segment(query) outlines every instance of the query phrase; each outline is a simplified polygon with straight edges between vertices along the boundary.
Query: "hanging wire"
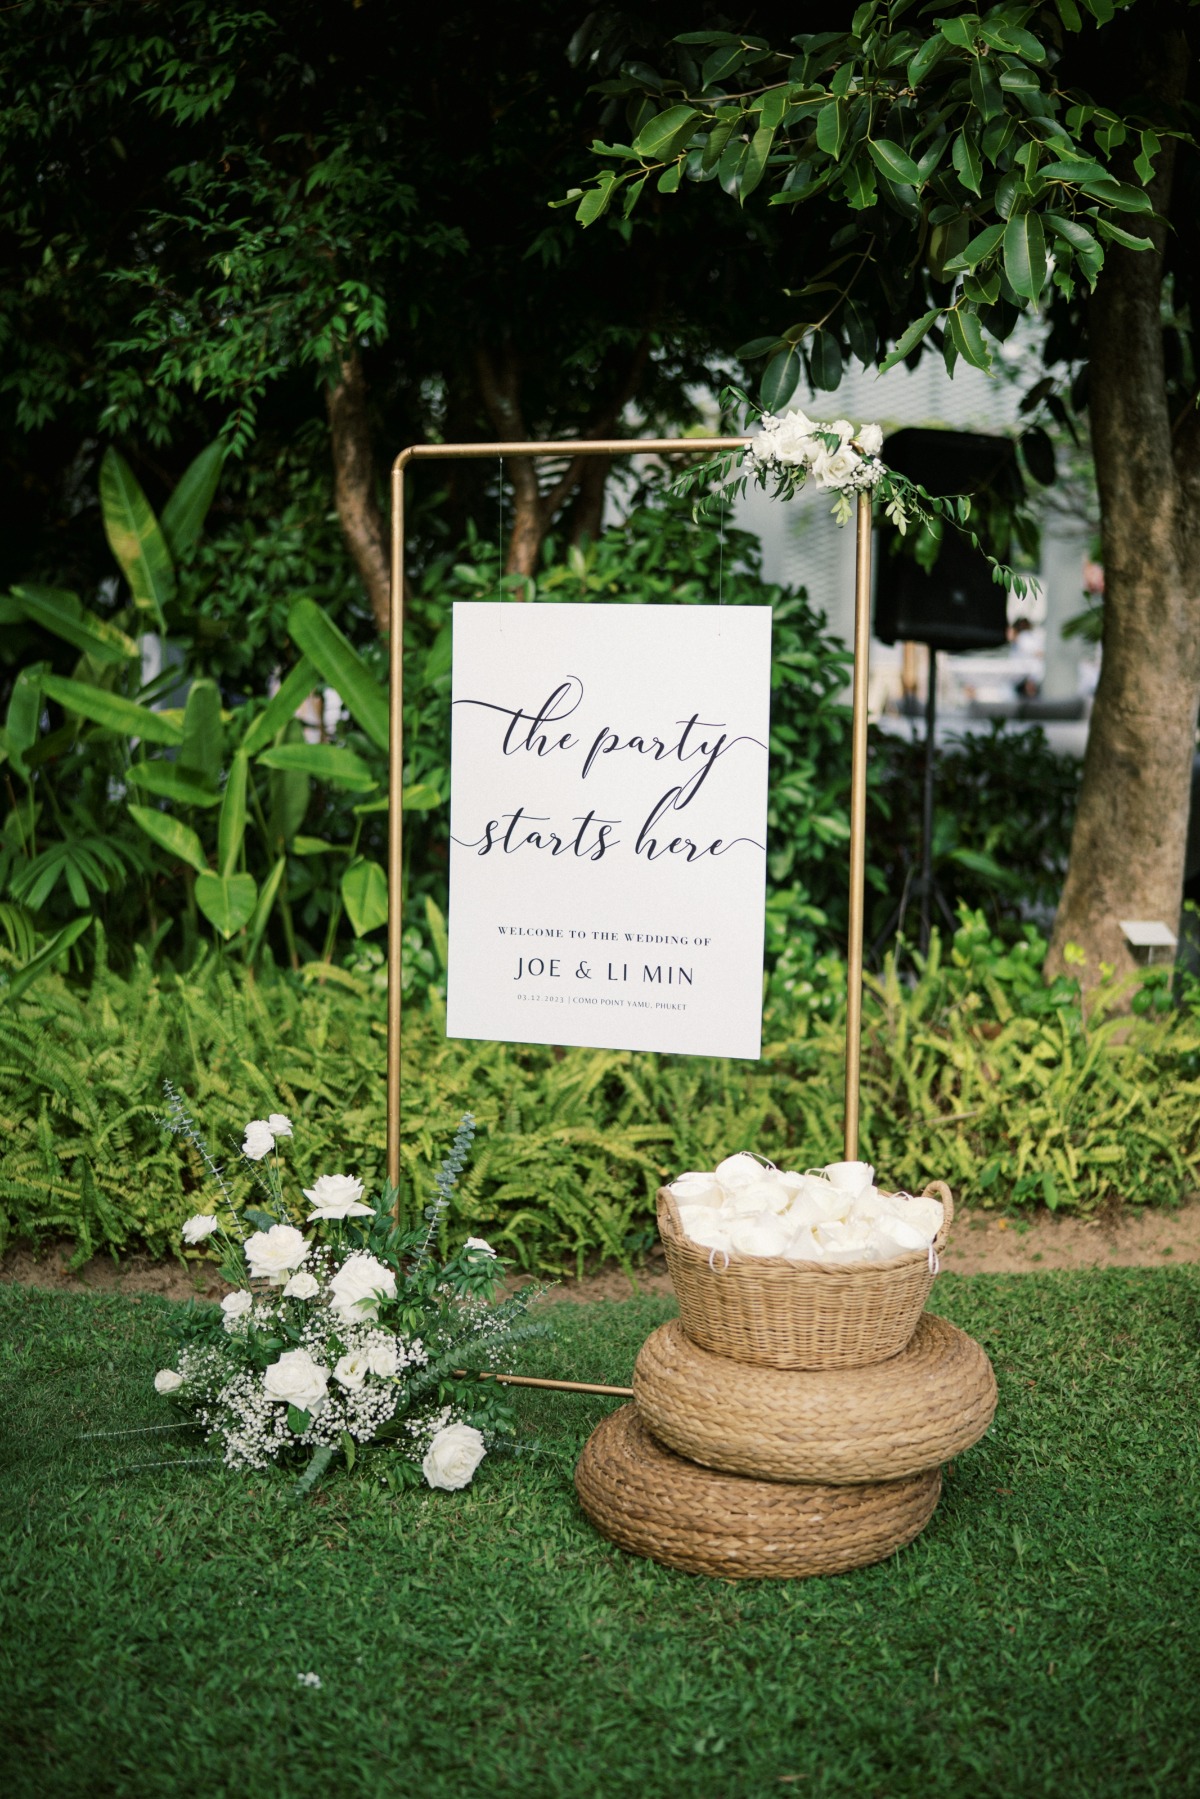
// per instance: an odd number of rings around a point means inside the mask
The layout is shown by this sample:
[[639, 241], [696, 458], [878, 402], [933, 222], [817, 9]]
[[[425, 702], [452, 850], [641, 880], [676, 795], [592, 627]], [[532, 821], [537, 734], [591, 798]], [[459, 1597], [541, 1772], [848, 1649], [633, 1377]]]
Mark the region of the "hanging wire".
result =
[[719, 528], [719, 569], [718, 592], [718, 604], [723, 606], [723, 562], [724, 540], [726, 497], [723, 491], [720, 497]]
[[498, 461], [499, 476], [498, 481], [498, 597], [502, 601], [504, 597], [503, 587], [504, 569], [503, 526], [503, 508], [504, 492], [503, 457], [499, 456]]

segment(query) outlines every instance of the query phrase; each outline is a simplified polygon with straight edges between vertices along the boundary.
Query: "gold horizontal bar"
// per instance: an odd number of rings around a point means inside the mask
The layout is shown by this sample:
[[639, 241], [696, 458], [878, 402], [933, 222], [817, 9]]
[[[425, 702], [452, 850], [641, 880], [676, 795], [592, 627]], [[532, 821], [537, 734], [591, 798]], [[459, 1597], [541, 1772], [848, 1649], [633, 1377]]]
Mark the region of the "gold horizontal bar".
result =
[[[478, 1372], [478, 1378], [482, 1381], [491, 1380], [503, 1385], [535, 1388], [618, 1397], [633, 1398], [633, 1388], [577, 1382], [485, 1372]], [[464, 1378], [474, 1371], [454, 1370], [455, 1378]]]
[[753, 440], [749, 436], [683, 439], [616, 439], [552, 440], [464, 444], [423, 444], [410, 446], [398, 454], [393, 465], [393, 471], [400, 471], [412, 460], [482, 458], [502, 456], [529, 457], [647, 454], [711, 453], [722, 450], [743, 448]]

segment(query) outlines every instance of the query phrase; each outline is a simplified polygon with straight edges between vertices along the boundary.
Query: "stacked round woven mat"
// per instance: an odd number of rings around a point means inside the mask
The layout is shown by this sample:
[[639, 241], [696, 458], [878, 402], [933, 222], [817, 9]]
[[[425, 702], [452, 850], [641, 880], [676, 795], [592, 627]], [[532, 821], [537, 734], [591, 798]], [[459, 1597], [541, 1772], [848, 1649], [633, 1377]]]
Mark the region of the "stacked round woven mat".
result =
[[658, 1328], [642, 1347], [634, 1372], [634, 1399], [643, 1422], [664, 1445], [698, 1463], [767, 1480], [854, 1484], [898, 1479], [942, 1464], [975, 1442], [990, 1422], [996, 1403], [996, 1382], [986, 1354], [968, 1335], [938, 1316], [924, 1313], [907, 1348], [885, 1361], [860, 1368], [805, 1372], [742, 1365], [693, 1345], [678, 1320]]
[[713, 1472], [681, 1458], [658, 1443], [638, 1417], [636, 1405], [625, 1405], [602, 1421], [585, 1446], [575, 1477], [582, 1506], [599, 1530], [622, 1548], [683, 1570], [728, 1578], [805, 1576], [843, 1571], [879, 1561], [916, 1537], [931, 1516], [940, 1493], [941, 1474], [938, 1468], [899, 1481], [852, 1487], [816, 1484], [784, 1484]]
[[[941, 1491], [941, 1464], [970, 1447], [986, 1430], [996, 1406], [996, 1385], [988, 1356], [963, 1331], [921, 1308], [934, 1274], [914, 1283], [913, 1257], [889, 1269], [904, 1291], [901, 1305], [889, 1305], [881, 1268], [820, 1270], [750, 1257], [724, 1270], [682, 1237], [670, 1194], [660, 1195], [660, 1223], [682, 1316], [652, 1333], [640, 1352], [634, 1374], [634, 1402], [602, 1421], [585, 1447], [575, 1478], [581, 1505], [598, 1529], [621, 1547], [677, 1568], [726, 1578], [791, 1577], [840, 1572], [880, 1561], [913, 1540], [929, 1520]], [[882, 1332], [872, 1324], [872, 1293], [886, 1314]], [[936, 1182], [936, 1193], [952, 1216], [949, 1191]]]

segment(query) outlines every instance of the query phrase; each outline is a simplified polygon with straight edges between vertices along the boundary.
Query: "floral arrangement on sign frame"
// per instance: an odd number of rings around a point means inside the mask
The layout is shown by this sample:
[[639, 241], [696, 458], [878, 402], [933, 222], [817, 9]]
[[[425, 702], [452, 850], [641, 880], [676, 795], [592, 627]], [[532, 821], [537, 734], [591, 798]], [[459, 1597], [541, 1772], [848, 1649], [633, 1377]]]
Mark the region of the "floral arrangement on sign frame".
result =
[[291, 1121], [280, 1113], [247, 1124], [241, 1152], [265, 1204], [241, 1206], [177, 1091], [168, 1082], [166, 1127], [196, 1149], [216, 1190], [213, 1209], [188, 1218], [182, 1230], [184, 1244], [217, 1248], [222, 1274], [234, 1289], [217, 1305], [190, 1303], [176, 1329], [178, 1353], [154, 1378], [155, 1389], [218, 1445], [229, 1467], [303, 1466], [297, 1491], [306, 1491], [340, 1454], [351, 1469], [362, 1448], [387, 1445], [400, 1482], [451, 1490], [467, 1486], [490, 1445], [503, 1439], [511, 1420], [499, 1389], [462, 1363], [495, 1365], [500, 1349], [546, 1331], [525, 1315], [544, 1288], [533, 1286], [495, 1304], [505, 1265], [487, 1242], [476, 1238], [439, 1260], [438, 1230], [468, 1156], [476, 1126], [467, 1113], [437, 1174], [423, 1229], [400, 1231], [392, 1216], [393, 1193], [386, 1189], [376, 1205], [365, 1202], [362, 1181], [345, 1174], [324, 1174], [302, 1192], [306, 1209], [287, 1204], [279, 1148], [294, 1136]]
[[798, 408], [779, 416], [760, 410], [740, 388], [726, 387], [719, 398], [723, 410], [741, 407], [751, 423], [757, 420], [760, 429], [746, 446], [716, 455], [681, 472], [669, 490], [680, 496], [695, 494], [695, 512], [702, 515], [711, 499], [743, 496], [752, 480], [776, 498], [791, 499], [810, 481], [834, 495], [833, 514], [841, 525], [852, 517], [854, 497], [866, 493], [882, 502], [885, 515], [903, 537], [912, 524], [922, 529], [917, 559], [925, 566], [936, 552], [946, 525], [959, 532], [991, 564], [993, 580], [1018, 597], [1026, 597], [1034, 583], [991, 554], [971, 523], [973, 509], [970, 495], [936, 496], [882, 461], [883, 430], [876, 422], [857, 427], [847, 420], [814, 421]]

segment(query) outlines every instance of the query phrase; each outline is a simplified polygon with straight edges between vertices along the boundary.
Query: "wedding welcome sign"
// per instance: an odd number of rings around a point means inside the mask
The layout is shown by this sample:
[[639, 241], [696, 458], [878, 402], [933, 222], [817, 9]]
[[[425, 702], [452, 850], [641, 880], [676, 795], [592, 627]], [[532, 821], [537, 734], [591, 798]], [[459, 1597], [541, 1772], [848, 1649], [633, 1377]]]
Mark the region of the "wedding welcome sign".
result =
[[760, 1054], [765, 877], [771, 617], [769, 607], [466, 603], [454, 606], [448, 1035], [753, 1058]]

